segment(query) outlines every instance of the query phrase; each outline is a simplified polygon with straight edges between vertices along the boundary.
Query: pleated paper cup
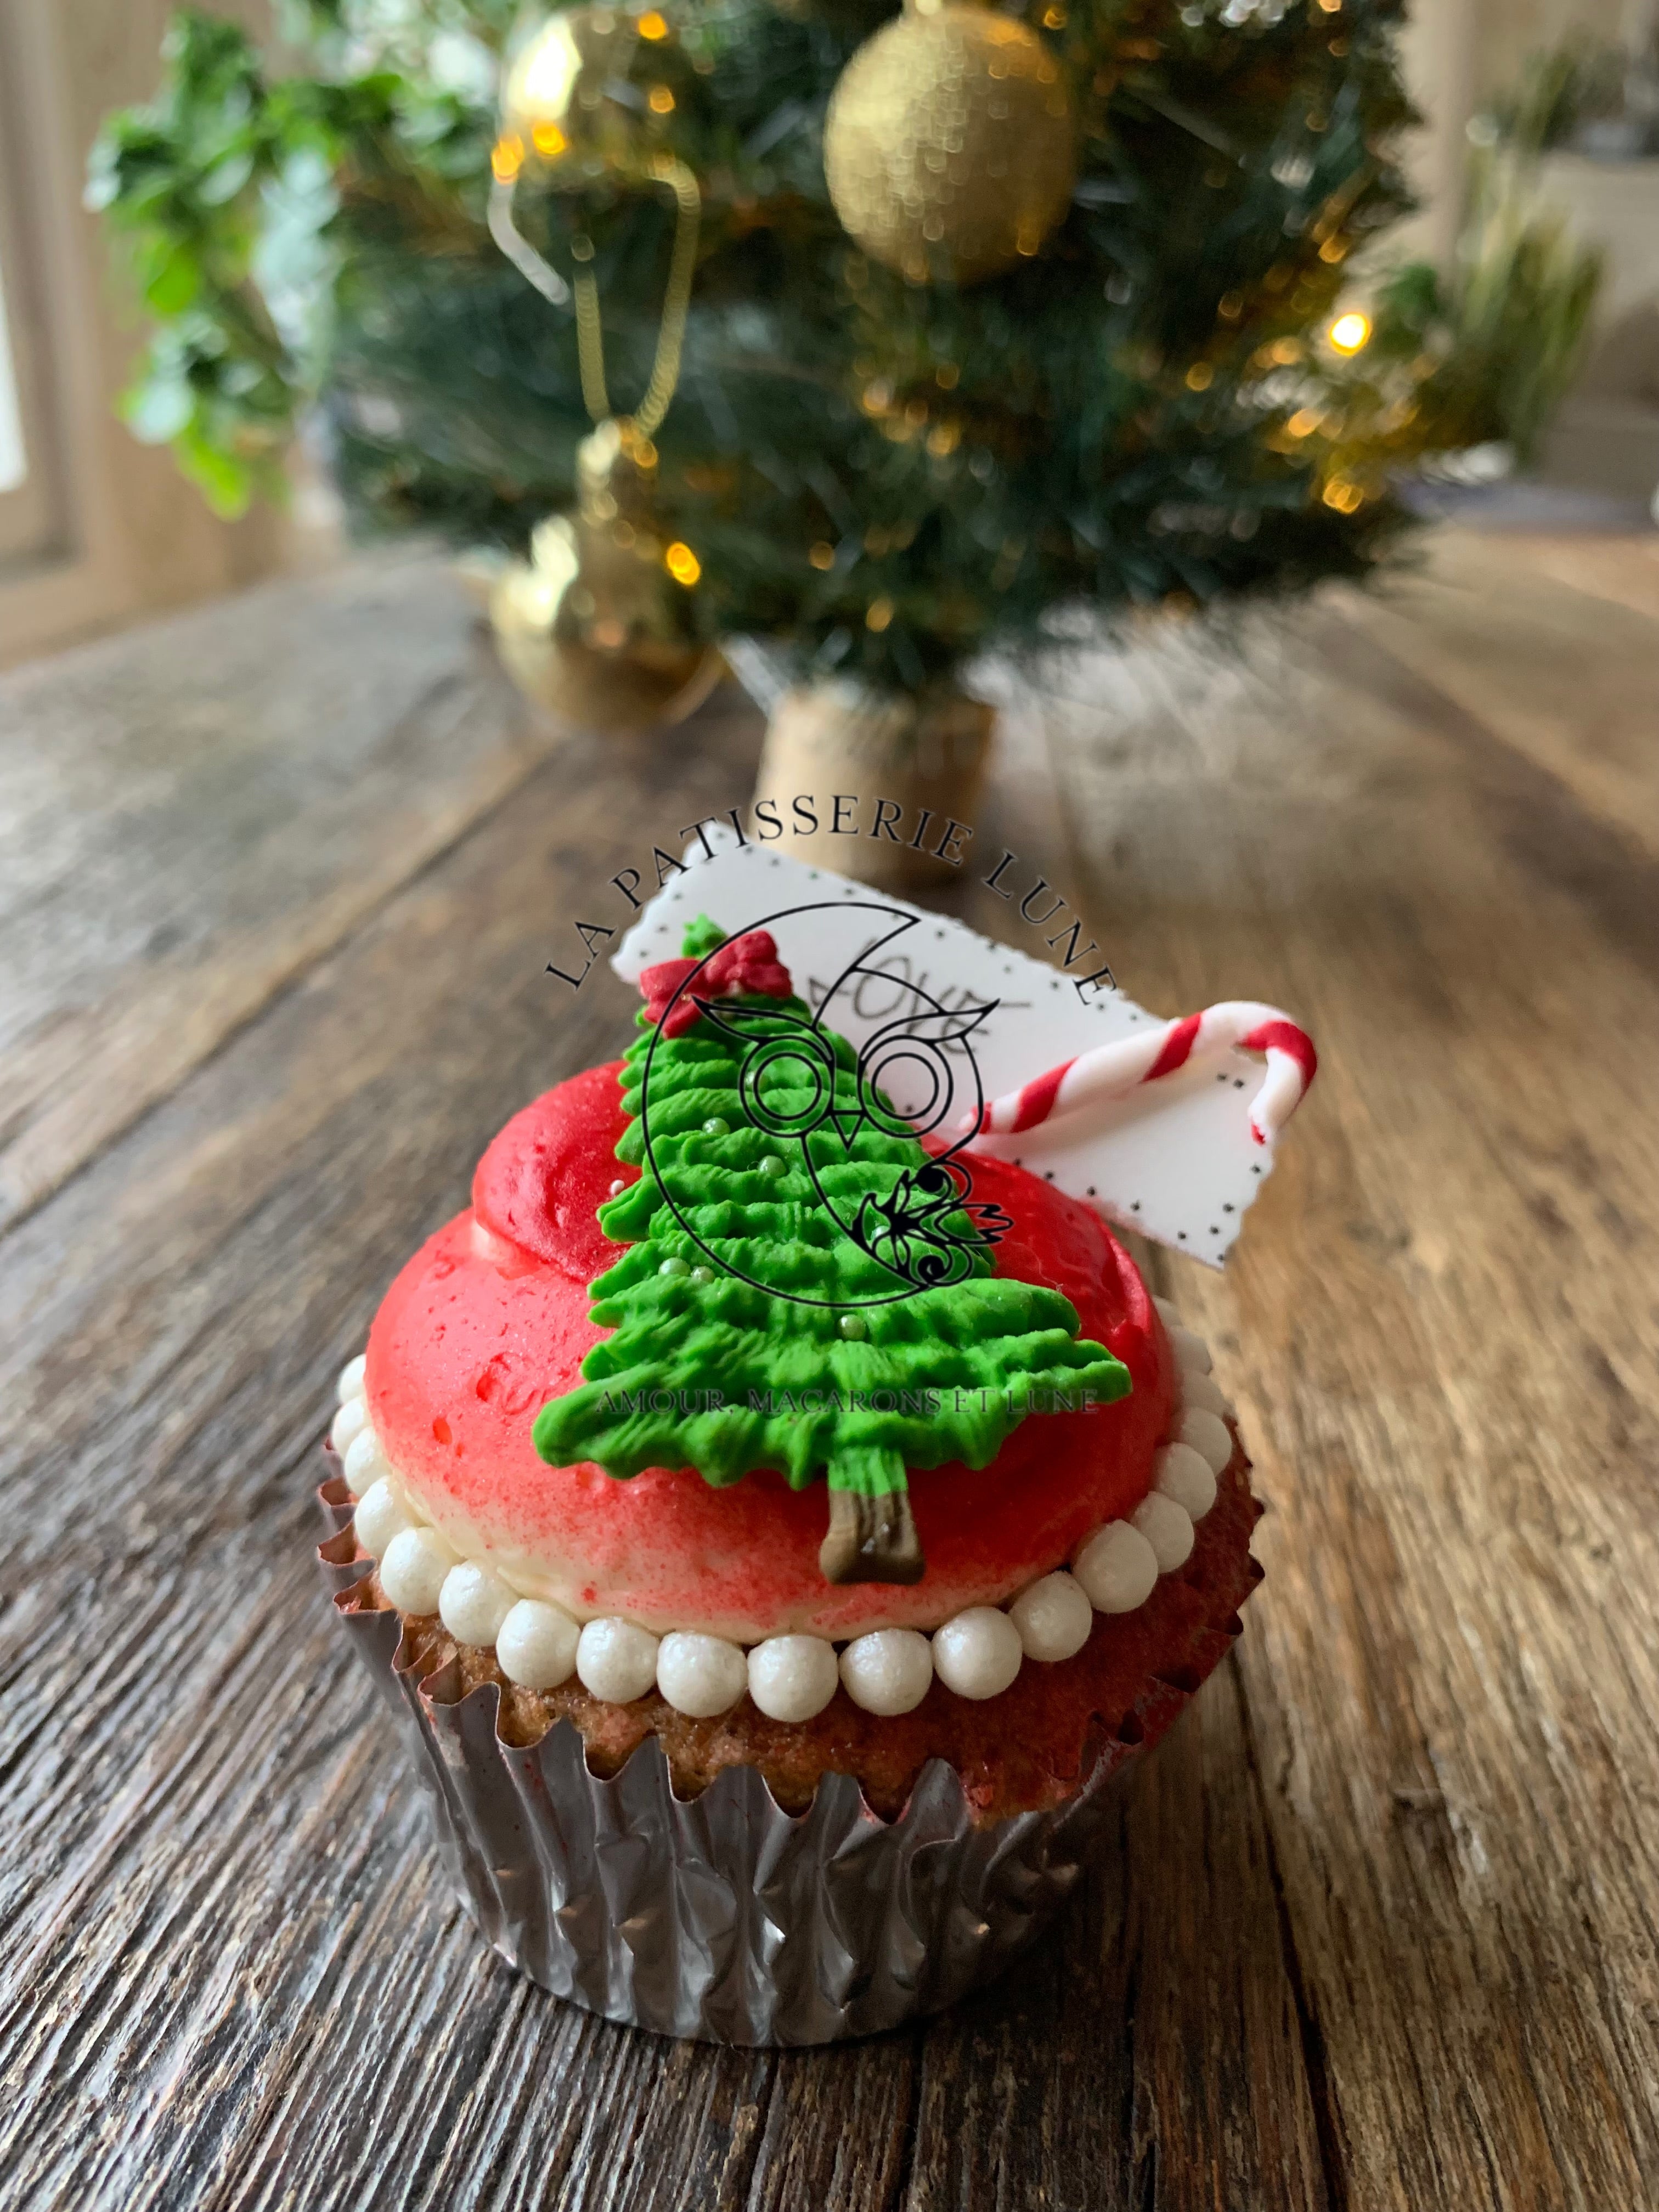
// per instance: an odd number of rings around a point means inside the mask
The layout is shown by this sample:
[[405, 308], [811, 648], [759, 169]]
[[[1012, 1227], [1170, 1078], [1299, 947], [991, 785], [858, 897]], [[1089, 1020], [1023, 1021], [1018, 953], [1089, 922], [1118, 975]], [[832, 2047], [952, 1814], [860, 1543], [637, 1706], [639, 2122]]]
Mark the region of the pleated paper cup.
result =
[[503, 1740], [498, 1684], [465, 1687], [453, 1655], [432, 1669], [406, 1636], [398, 1611], [362, 1602], [369, 1562], [356, 1553], [349, 1492], [337, 1476], [318, 1492], [334, 1533], [319, 1551], [341, 1625], [387, 1703], [423, 1782], [445, 1863], [462, 1900], [495, 1951], [538, 1984], [611, 2019], [666, 2035], [752, 2046], [807, 2046], [881, 2032], [945, 2007], [993, 1978], [1043, 1931], [1073, 1890], [1129, 1769], [1187, 1702], [1191, 1686], [1148, 1680], [1146, 1709], [1110, 1734], [1097, 1722], [1086, 1737], [1077, 1788], [1057, 1807], [977, 1820], [958, 1773], [942, 1759], [927, 1763], [896, 1820], [873, 1812], [853, 1776], [825, 1772], [805, 1812], [783, 1810], [757, 1768], [727, 1766], [693, 1798], [678, 1797], [660, 1741], [647, 1735], [613, 1778], [592, 1772], [578, 1728], [562, 1717], [530, 1746]]

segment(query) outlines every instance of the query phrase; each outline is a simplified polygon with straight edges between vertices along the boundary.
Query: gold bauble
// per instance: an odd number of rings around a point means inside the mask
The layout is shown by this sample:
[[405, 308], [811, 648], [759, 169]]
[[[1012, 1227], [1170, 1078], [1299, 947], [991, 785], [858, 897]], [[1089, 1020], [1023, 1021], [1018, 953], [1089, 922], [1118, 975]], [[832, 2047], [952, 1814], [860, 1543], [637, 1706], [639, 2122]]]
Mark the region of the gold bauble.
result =
[[866, 252], [917, 283], [934, 279], [967, 285], [999, 273], [1035, 253], [1068, 208], [1074, 184], [1077, 127], [1073, 106], [1060, 64], [1039, 36], [1024, 23], [962, 0], [912, 0], [903, 13], [857, 50], [836, 86], [826, 117], [823, 154], [830, 193], [842, 223]]
[[642, 43], [635, 18], [621, 9], [580, 7], [556, 12], [514, 56], [507, 67], [501, 98], [501, 129], [518, 137], [526, 158], [615, 173], [642, 173], [647, 170], [657, 132], [643, 92], [629, 78]]
[[578, 453], [579, 505], [574, 514], [550, 516], [533, 533], [530, 561], [510, 563], [491, 594], [491, 619], [502, 660], [522, 691], [563, 724], [611, 735], [671, 724], [691, 713], [713, 687], [722, 670], [721, 656], [691, 634], [688, 592], [665, 565], [671, 555], [656, 526], [651, 488], [655, 456], [616, 422], [606, 421], [586, 441]]

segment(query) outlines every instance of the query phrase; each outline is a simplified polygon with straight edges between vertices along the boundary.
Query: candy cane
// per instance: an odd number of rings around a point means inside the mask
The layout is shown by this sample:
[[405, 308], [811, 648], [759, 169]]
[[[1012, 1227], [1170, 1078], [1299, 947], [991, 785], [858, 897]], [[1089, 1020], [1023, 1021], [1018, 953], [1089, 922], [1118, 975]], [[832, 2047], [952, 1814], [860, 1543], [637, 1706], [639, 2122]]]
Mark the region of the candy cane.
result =
[[1310, 1037], [1279, 1010], [1255, 1002], [1225, 1002], [1146, 1031], [1126, 1036], [1066, 1061], [984, 1107], [978, 1127], [982, 1133], [1016, 1133], [1126, 1095], [1140, 1085], [1172, 1073], [1192, 1060], [1231, 1047], [1266, 1055], [1267, 1075], [1249, 1109], [1251, 1132], [1258, 1144], [1270, 1145], [1302, 1099], [1316, 1073], [1316, 1054]]

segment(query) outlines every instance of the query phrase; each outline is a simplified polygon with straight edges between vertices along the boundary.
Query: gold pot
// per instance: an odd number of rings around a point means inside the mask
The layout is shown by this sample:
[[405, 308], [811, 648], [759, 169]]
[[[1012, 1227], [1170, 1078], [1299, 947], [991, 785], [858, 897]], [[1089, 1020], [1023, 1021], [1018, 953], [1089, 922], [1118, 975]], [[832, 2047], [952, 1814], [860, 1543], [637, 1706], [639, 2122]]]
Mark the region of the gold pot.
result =
[[[880, 694], [842, 679], [791, 689], [778, 701], [769, 722], [757, 783], [756, 802], [772, 800], [784, 832], [775, 848], [791, 858], [879, 887], [899, 890], [937, 886], [960, 873], [960, 866], [933, 856], [952, 822], [972, 828], [981, 798], [995, 718], [995, 708], [943, 684], [919, 694]], [[857, 823], [856, 836], [833, 830], [836, 799], [856, 802], [842, 817]], [[810, 797], [820, 827], [803, 831], [796, 797]], [[879, 799], [900, 808], [898, 817], [883, 810], [884, 835], [872, 835]]]

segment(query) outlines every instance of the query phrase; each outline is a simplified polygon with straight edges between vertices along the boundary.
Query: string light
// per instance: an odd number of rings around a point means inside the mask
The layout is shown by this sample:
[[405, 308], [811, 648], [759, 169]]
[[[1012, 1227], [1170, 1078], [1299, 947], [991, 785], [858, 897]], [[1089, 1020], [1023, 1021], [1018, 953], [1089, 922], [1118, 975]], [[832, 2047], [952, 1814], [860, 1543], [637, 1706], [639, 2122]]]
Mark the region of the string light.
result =
[[665, 16], [659, 10], [652, 9], [641, 15], [636, 24], [637, 32], [641, 38], [650, 41], [659, 41], [667, 38], [669, 32], [669, 25]]
[[498, 139], [492, 151], [491, 162], [493, 174], [501, 183], [509, 183], [517, 176], [523, 162], [525, 151], [523, 141], [517, 134], [508, 133]]
[[833, 545], [826, 541], [820, 540], [812, 544], [809, 551], [809, 561], [814, 568], [822, 571], [827, 571], [834, 565], [835, 551]]
[[1358, 310], [1351, 310], [1339, 316], [1331, 325], [1328, 335], [1329, 343], [1335, 351], [1346, 356], [1354, 356], [1368, 343], [1372, 335], [1373, 325], [1369, 316]]
[[676, 582], [689, 589], [696, 584], [702, 574], [701, 562], [690, 547], [683, 542], [676, 541], [668, 546], [664, 556], [665, 565]]
[[648, 97], [648, 103], [653, 113], [665, 114], [672, 111], [676, 104], [672, 92], [666, 85], [659, 83], [652, 87]]
[[872, 632], [880, 634], [890, 625], [895, 611], [892, 601], [885, 597], [880, 597], [870, 604], [866, 617], [866, 627]]

